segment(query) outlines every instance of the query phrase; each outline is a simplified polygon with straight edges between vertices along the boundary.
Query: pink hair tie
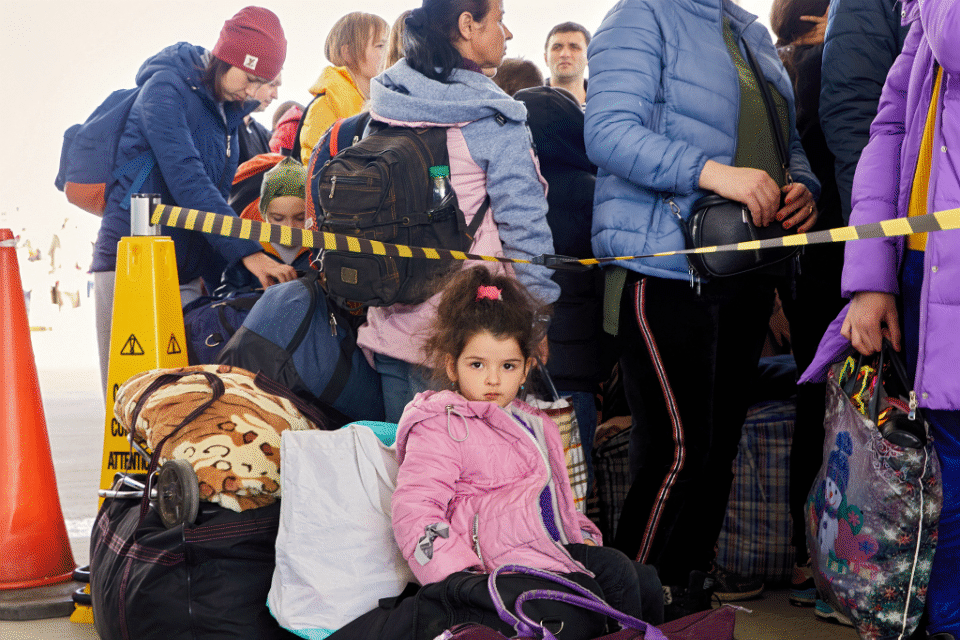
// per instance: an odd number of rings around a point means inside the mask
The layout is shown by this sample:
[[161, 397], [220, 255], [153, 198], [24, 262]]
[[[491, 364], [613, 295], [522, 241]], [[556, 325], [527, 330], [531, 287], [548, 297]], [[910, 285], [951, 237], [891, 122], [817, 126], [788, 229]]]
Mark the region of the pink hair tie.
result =
[[478, 287], [476, 300], [488, 299], [493, 300], [502, 300], [501, 289], [493, 285], [487, 286], [482, 285]]

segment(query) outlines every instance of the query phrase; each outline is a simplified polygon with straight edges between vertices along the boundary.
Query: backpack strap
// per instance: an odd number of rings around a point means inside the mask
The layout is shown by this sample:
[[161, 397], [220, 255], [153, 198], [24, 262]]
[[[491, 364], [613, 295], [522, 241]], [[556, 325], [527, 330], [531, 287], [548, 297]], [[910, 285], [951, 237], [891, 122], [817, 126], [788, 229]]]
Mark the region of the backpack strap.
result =
[[156, 164], [156, 160], [152, 151], [148, 149], [136, 157], [114, 170], [111, 177], [114, 181], [137, 170], [137, 174], [121, 200], [120, 207], [123, 210], [128, 210], [130, 205], [129, 202], [131, 195], [139, 193], [143, 185]]
[[319, 275], [318, 271], [312, 270], [299, 279], [306, 287], [310, 295], [308, 310], [295, 333], [285, 348], [287, 353], [293, 353], [299, 346], [305, 337], [309, 329], [316, 311], [317, 303], [317, 290], [319, 286], [317, 282]]
[[488, 193], [483, 202], [474, 215], [467, 228], [468, 237], [473, 241], [476, 233], [485, 218], [490, 205], [490, 198]]
[[316, 100], [322, 96], [324, 96], [326, 92], [325, 91], [314, 96], [304, 109], [295, 134], [293, 146], [290, 156], [300, 161], [301, 157], [302, 146], [300, 140], [304, 123], [311, 107]]
[[339, 150], [339, 131], [344, 121], [343, 117], [335, 121], [331, 128], [329, 135], [329, 139], [330, 157], [336, 156]]
[[[356, 336], [350, 336], [348, 331], [348, 335], [344, 340], [340, 341], [338, 359], [329, 382], [319, 397], [319, 400], [327, 405], [332, 406], [346, 387], [352, 366], [353, 355], [357, 348]], [[327, 306], [331, 316], [331, 330], [336, 333], [336, 313], [338, 309], [328, 296]]]

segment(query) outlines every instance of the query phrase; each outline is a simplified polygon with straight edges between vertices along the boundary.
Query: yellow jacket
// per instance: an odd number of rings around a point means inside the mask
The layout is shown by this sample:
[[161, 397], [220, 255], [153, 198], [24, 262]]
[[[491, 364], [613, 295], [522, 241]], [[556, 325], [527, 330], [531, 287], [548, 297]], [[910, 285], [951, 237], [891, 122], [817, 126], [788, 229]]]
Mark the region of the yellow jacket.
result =
[[328, 66], [322, 71], [321, 75], [310, 89], [311, 93], [318, 97], [313, 101], [305, 115], [300, 136], [301, 152], [301, 161], [307, 165], [313, 149], [327, 130], [337, 119], [349, 117], [360, 113], [365, 101], [350, 73], [346, 67]]

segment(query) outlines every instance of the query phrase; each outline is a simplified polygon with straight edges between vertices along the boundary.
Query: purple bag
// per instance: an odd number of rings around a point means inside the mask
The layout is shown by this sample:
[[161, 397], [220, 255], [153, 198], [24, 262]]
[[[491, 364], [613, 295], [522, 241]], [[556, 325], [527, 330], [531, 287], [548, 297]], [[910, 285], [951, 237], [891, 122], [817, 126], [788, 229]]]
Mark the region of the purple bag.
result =
[[[537, 599], [555, 600], [600, 613], [619, 622], [623, 630], [634, 632], [622, 636], [620, 631], [613, 635], [619, 640], [631, 638], [643, 638], [647, 640], [667, 640], [661, 631], [654, 626], [620, 612], [613, 608], [595, 594], [581, 586], [561, 576], [545, 571], [534, 569], [520, 565], [504, 565], [495, 570], [488, 578], [490, 594], [499, 615], [504, 622], [514, 627], [518, 637], [543, 638], [543, 640], [556, 640], [555, 635], [546, 627], [528, 617], [523, 610], [524, 603]], [[574, 592], [570, 593], [545, 589], [530, 590], [520, 595], [515, 602], [516, 615], [510, 612], [503, 603], [496, 585], [497, 576], [506, 572], [511, 572], [524, 574], [555, 582]]]
[[438, 636], [435, 640], [509, 640], [500, 632], [484, 625], [477, 623], [463, 623], [455, 626]]
[[[502, 620], [515, 628], [518, 638], [541, 638], [545, 640], [555, 640], [553, 632], [524, 614], [523, 605], [530, 600], [541, 599], [555, 600], [600, 613], [618, 622], [622, 630], [604, 636], [596, 640], [733, 640], [736, 610], [727, 606], [690, 615], [657, 627], [616, 610], [596, 595], [579, 585], [552, 573], [519, 565], [504, 565], [489, 575], [488, 584], [494, 605]], [[515, 602], [515, 615], [506, 608], [496, 587], [497, 577], [503, 572], [515, 572], [553, 581], [580, 595], [545, 589], [530, 590], [520, 595]], [[453, 628], [440, 638], [447, 640], [499, 640], [502, 635], [483, 635], [484, 631], [473, 628]]]

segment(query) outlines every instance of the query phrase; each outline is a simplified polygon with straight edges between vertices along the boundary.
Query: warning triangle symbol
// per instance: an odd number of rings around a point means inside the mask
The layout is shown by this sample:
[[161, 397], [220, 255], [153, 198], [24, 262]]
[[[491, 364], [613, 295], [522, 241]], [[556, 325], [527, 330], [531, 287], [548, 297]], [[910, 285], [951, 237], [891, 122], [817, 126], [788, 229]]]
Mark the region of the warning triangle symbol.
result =
[[135, 356], [144, 355], [145, 353], [142, 346], [137, 339], [134, 334], [131, 334], [121, 350], [120, 355]]
[[174, 334], [171, 334], [167, 349], [167, 354], [173, 355], [182, 353], [181, 348]]

